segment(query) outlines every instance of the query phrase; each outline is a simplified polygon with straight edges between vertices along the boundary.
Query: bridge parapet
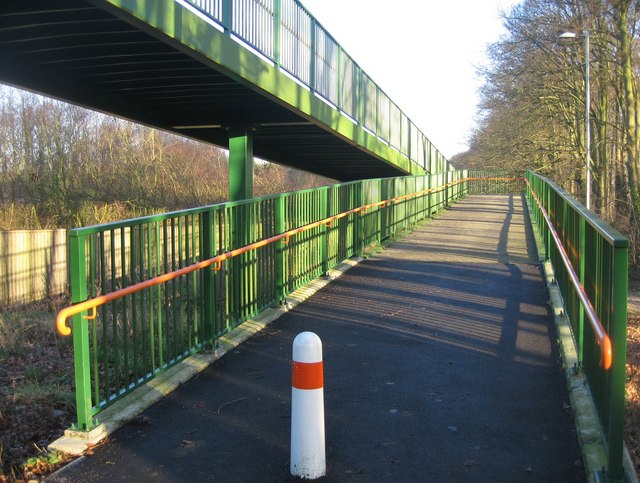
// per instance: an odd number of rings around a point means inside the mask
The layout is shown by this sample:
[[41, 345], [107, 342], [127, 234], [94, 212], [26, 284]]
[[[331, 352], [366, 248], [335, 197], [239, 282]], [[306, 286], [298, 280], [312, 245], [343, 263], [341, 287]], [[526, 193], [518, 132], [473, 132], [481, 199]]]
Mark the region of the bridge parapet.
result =
[[[60, 333], [67, 335], [73, 331], [76, 374], [77, 427], [84, 432], [97, 425], [95, 417], [106, 407], [193, 353], [214, 347], [220, 337], [269, 306], [285, 302], [288, 295], [364, 249], [398, 235], [445, 208], [467, 193], [468, 187], [463, 171], [449, 171], [436, 175], [366, 180], [236, 202], [232, 202], [69, 231], [71, 295], [74, 305], [60, 312], [57, 323]], [[65, 326], [67, 317], [72, 317], [72, 331]]]
[[239, 39], [285, 73], [292, 77], [336, 110], [389, 145], [403, 156], [433, 174], [449, 168], [448, 161], [413, 122], [367, 74], [322, 25], [298, 0], [174, 0], [178, 3], [194, 6], [212, 20], [228, 34]]
[[577, 366], [573, 369], [584, 374], [589, 384], [593, 401], [599, 418], [608, 459], [607, 477], [614, 481], [623, 480], [624, 423], [626, 362], [628, 267], [628, 239], [587, 209], [552, 181], [529, 171], [526, 175], [527, 183], [527, 194], [533, 222], [544, 243], [545, 257], [553, 266], [554, 278], [563, 300], [564, 313], [570, 322], [577, 352]]

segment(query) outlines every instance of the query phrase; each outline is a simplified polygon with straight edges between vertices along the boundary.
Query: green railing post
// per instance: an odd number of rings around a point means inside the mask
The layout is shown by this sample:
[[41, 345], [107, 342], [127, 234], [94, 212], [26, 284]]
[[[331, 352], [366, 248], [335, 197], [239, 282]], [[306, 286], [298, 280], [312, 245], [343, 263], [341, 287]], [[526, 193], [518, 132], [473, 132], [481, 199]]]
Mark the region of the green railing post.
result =
[[[353, 236], [354, 256], [362, 256], [364, 241], [363, 224], [363, 214], [359, 212], [353, 215]], [[364, 205], [363, 194], [363, 181], [360, 181], [352, 185], [350, 203], [351, 201], [351, 208], [359, 207]]]
[[311, 17], [310, 38], [310, 48], [309, 83], [309, 87], [313, 93], [316, 89], [316, 58], [317, 52], [316, 29], [316, 19], [313, 17]]
[[232, 4], [232, 0], [222, 0], [222, 20], [225, 31], [230, 32], [232, 31], [232, 19], [233, 13]]
[[[543, 206], [546, 210], [551, 220], [553, 221], [553, 214], [551, 211], [551, 189], [544, 183], [542, 187], [544, 192], [543, 201]], [[545, 230], [546, 237], [545, 238], [545, 251], [546, 259], [549, 260], [551, 259], [551, 255], [552, 237], [551, 231], [548, 227]]]
[[[225, 261], [225, 300], [224, 323], [224, 330], [228, 331], [235, 322], [235, 316], [237, 305], [235, 302], [237, 271], [236, 267], [238, 259], [235, 258], [230, 260]], [[227, 231], [226, 244], [225, 249], [228, 250], [234, 249], [239, 247], [238, 241], [239, 237], [237, 233], [236, 218], [235, 213], [236, 207], [231, 207], [226, 209], [226, 225], [225, 230]]]
[[[386, 208], [382, 208], [379, 206], [375, 208], [376, 212], [376, 244], [381, 244], [382, 240], [382, 213], [383, 209], [388, 209]], [[377, 180], [378, 186], [377, 195], [377, 199], [371, 201], [377, 202], [381, 200], [383, 196], [382, 191], [382, 180]]]
[[[215, 326], [215, 272], [211, 269], [203, 270], [202, 281], [203, 322], [204, 328], [204, 338], [203, 342], [207, 345], [213, 342], [216, 333]], [[201, 235], [201, 259], [204, 260], [215, 257], [214, 234], [214, 225], [213, 221], [214, 213], [209, 210], [202, 214], [200, 231]]]
[[338, 55], [337, 54], [338, 60], [337, 65], [338, 75], [336, 76], [337, 88], [337, 101], [338, 99], [337, 105], [338, 109], [344, 111], [342, 95], [343, 91], [342, 85], [343, 69], [342, 64], [343, 50], [340, 44], [337, 45]]
[[469, 176], [469, 172], [468, 170], [464, 170], [463, 172], [463, 176], [465, 179], [466, 180], [463, 185], [464, 193], [465, 197], [469, 195], [469, 182], [468, 178]]
[[427, 217], [431, 217], [432, 215], [432, 195], [433, 193], [431, 192], [432, 186], [432, 177], [434, 177], [431, 174], [427, 175], [427, 191], [428, 189], [427, 198]]
[[[286, 244], [284, 240], [279, 240], [276, 245], [275, 273], [276, 287], [276, 295], [278, 304], [282, 305], [286, 303], [286, 294], [287, 278], [285, 262], [285, 256]], [[277, 235], [285, 232], [285, 196], [281, 194], [275, 200], [275, 231]]]
[[[76, 429], [80, 431], [89, 431], [97, 425], [93, 418], [92, 404], [90, 362], [89, 333], [89, 321], [83, 319], [82, 313], [72, 317], [75, 380], [76, 390], [76, 408], [77, 418]], [[69, 232], [69, 241], [70, 290], [72, 303], [78, 303], [87, 299], [86, 248], [86, 236], [78, 236], [73, 232]]]
[[273, 31], [273, 60], [276, 67], [280, 66], [281, 28], [281, 0], [274, 0]]
[[624, 481], [623, 458], [624, 438], [625, 402], [627, 323], [628, 264], [628, 246], [622, 246], [613, 248], [613, 275], [612, 300], [613, 306], [609, 308], [613, 313], [612, 322], [609, 328], [613, 350], [613, 360], [610, 377], [609, 396], [609, 412], [607, 438], [609, 447], [608, 454], [608, 479], [615, 481]]
[[354, 77], [354, 82], [357, 83], [357, 113], [357, 117], [356, 119], [361, 127], [365, 126], [366, 122], [365, 117], [366, 113], [365, 104], [365, 97], [364, 93], [366, 92], [363, 86], [363, 72], [361, 69], [357, 69]]
[[380, 136], [380, 127], [379, 129], [380, 115], [379, 113], [380, 109], [380, 101], [379, 99], [380, 95], [380, 90], [378, 86], [376, 84], [375, 97], [376, 95], [375, 104], [375, 127], [374, 134], [378, 136]]
[[[328, 258], [329, 228], [326, 224], [319, 228], [321, 232], [320, 239], [320, 252], [322, 276], [326, 276], [328, 273]], [[328, 198], [330, 195], [330, 189], [325, 189], [320, 194], [320, 219], [324, 219], [328, 217]]]
[[451, 190], [448, 184], [450, 181], [450, 172], [446, 170], [445, 174], [445, 178], [444, 182], [445, 186], [445, 207], [448, 207], [450, 202], [450, 196]]
[[[585, 288], [586, 276], [586, 218], [580, 215], [579, 222], [579, 273], [578, 273], [580, 284]], [[584, 352], [584, 328], [585, 314], [584, 307], [580, 302], [579, 306], [578, 321], [578, 332], [575, 336], [577, 340], [578, 363], [580, 367], [582, 367]], [[566, 202], [564, 206], [568, 206]]]

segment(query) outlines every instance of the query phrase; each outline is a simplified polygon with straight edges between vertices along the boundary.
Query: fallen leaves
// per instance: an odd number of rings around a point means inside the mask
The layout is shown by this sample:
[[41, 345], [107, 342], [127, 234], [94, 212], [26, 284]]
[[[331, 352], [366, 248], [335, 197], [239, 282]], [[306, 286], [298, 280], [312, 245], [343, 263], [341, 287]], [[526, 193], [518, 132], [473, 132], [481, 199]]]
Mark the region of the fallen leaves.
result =
[[630, 307], [630, 314], [628, 318], [627, 337], [626, 391], [626, 411], [625, 440], [633, 461], [636, 472], [640, 474], [640, 314], [640, 307]]
[[195, 442], [194, 442], [190, 440], [183, 439], [181, 443], [180, 444], [181, 447], [187, 448], [191, 448], [196, 446]]
[[71, 425], [75, 414], [73, 384], [73, 359], [71, 347], [48, 330], [38, 327], [51, 326], [51, 313], [25, 310], [24, 312], [11, 312], [11, 317], [14, 322], [19, 319], [23, 325], [34, 328], [24, 332], [18, 342], [10, 347], [0, 345], [0, 482], [28, 480], [46, 474], [63, 463], [64, 459], [57, 454], [49, 453], [42, 449], [58, 437]]
[[219, 414], [223, 408], [236, 403], [244, 401], [248, 399], [248, 397], [240, 397], [242, 398], [235, 399], [224, 403], [218, 407], [217, 412]]

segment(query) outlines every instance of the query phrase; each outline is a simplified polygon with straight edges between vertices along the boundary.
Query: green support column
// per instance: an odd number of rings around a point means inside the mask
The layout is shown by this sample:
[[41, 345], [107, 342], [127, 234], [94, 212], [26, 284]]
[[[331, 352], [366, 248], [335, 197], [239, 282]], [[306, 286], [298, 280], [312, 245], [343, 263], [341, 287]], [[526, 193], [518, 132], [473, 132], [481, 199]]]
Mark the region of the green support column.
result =
[[[253, 133], [250, 127], [238, 127], [230, 129], [229, 140], [229, 200], [234, 202], [253, 198]], [[228, 261], [229, 269], [231, 274], [227, 281], [228, 297], [234, 316], [227, 328], [233, 327], [253, 314], [254, 302], [252, 298], [254, 292], [253, 283], [256, 279], [255, 262], [255, 252], [251, 252]], [[230, 222], [232, 231], [231, 238], [232, 248], [239, 248], [251, 242], [251, 225], [253, 218], [250, 205], [237, 205], [232, 210], [232, 218]]]
[[253, 134], [250, 128], [230, 131], [229, 142], [229, 201], [236, 201], [253, 198]]

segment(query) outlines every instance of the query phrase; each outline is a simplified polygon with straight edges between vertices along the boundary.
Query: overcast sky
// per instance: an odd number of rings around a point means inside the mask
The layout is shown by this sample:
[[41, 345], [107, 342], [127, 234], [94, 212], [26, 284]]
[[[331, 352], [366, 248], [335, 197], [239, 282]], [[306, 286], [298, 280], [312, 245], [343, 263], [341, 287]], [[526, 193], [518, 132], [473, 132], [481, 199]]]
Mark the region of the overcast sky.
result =
[[459, 0], [455, 1], [421, 0], [301, 0], [305, 6], [373, 79], [413, 121], [445, 156], [450, 157], [467, 149], [467, 140], [474, 125], [478, 100], [477, 94], [481, 83], [476, 74], [476, 67], [486, 62], [485, 52], [488, 44], [498, 39], [504, 32], [499, 16], [500, 9], [508, 11], [517, 0]]

